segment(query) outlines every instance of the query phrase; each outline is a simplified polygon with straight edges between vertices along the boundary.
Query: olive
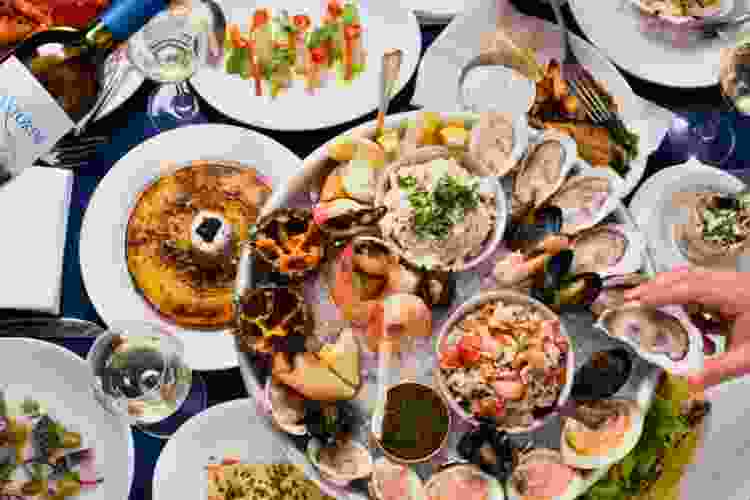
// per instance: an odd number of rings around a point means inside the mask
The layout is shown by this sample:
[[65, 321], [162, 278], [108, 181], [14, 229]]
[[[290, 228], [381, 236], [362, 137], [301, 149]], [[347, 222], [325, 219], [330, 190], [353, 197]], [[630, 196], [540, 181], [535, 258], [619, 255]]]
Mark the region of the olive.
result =
[[82, 442], [81, 435], [76, 432], [65, 432], [62, 437], [61, 443], [63, 447], [68, 449], [73, 448], [79, 448]]

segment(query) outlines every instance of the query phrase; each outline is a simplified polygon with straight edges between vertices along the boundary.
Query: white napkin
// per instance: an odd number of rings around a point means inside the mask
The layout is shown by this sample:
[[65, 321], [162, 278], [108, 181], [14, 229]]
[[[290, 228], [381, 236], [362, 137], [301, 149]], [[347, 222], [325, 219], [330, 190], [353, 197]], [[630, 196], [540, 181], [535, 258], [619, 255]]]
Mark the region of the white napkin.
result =
[[31, 167], [0, 188], [0, 266], [0, 309], [5, 308], [36, 311], [58, 315], [60, 310], [63, 258], [74, 173], [66, 170], [42, 167]]
[[[456, 111], [461, 110], [457, 102], [459, 72], [470, 60], [480, 54], [483, 34], [496, 31], [500, 22], [521, 38], [530, 40], [536, 50], [540, 63], [545, 64], [549, 58], [561, 50], [560, 35], [554, 31], [554, 25], [541, 19], [526, 16], [518, 12], [508, 0], [474, 0], [467, 3], [465, 11], [457, 16], [443, 31], [425, 53], [421, 63], [412, 104], [429, 109], [444, 111]], [[642, 104], [641, 118], [649, 124], [648, 138], [641, 135], [641, 139], [651, 148], [657, 148], [675, 117], [672, 112], [636, 96], [636, 101]]]

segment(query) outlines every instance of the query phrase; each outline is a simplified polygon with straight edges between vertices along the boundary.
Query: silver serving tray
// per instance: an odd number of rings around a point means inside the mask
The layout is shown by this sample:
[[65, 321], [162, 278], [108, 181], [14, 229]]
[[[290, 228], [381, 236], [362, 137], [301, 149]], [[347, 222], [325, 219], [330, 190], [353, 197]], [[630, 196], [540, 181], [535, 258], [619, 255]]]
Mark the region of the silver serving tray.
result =
[[[636, 399], [643, 410], [648, 411], [662, 369], [641, 359], [627, 346], [592, 327], [594, 317], [589, 313], [565, 313], [561, 318], [573, 344], [576, 370], [580, 368], [594, 351], [624, 346], [630, 353], [633, 360], [633, 371], [628, 381], [615, 396]], [[485, 290], [479, 272], [473, 270], [456, 274], [456, 299], [450, 307], [433, 309], [433, 334], [416, 363], [416, 381], [433, 387], [433, 369], [435, 365], [435, 335], [453, 310], [469, 298]], [[266, 422], [269, 432], [278, 432], [287, 437], [289, 460], [298, 466], [327, 493], [337, 498], [353, 500], [365, 500], [369, 498], [367, 490], [368, 479], [355, 481], [345, 488], [336, 486], [322, 479], [316, 467], [312, 465], [305, 455], [305, 446], [308, 438], [286, 434], [273, 424], [271, 417], [267, 414]], [[267, 213], [279, 207], [312, 205], [306, 192], [316, 184], [326, 167], [326, 159], [313, 153], [300, 175], [274, 195], [264, 207], [262, 213]], [[373, 360], [362, 359], [367, 373], [363, 378], [363, 387], [356, 399], [352, 401], [363, 417], [363, 421], [354, 438], [369, 446], [370, 415], [375, 395], [375, 372]], [[536, 446], [560, 450], [561, 421], [559, 416], [553, 415], [546, 418], [542, 426], [533, 431], [511, 435], [511, 439], [520, 445], [531, 443]], [[454, 415], [452, 432], [444, 452], [439, 455], [439, 459], [413, 467], [425, 482], [443, 463], [460, 460], [455, 448], [461, 435], [469, 428]], [[261, 380], [248, 354], [241, 352], [238, 347], [239, 368], [249, 395], [257, 400], [259, 411], [264, 412], [264, 388], [266, 380]], [[245, 245], [240, 259], [235, 295], [236, 302], [249, 287], [251, 276], [251, 260], [249, 246]], [[601, 223], [611, 222], [625, 225], [628, 229], [638, 231], [630, 214], [622, 203], [618, 201], [616, 210]], [[608, 472], [607, 467], [590, 471], [581, 471], [587, 485], [582, 493]], [[653, 276], [655, 269], [651, 255], [644, 253], [642, 270]], [[374, 460], [383, 455], [381, 450], [370, 447]], [[364, 126], [354, 129], [353, 134], [366, 134], [368, 129]], [[394, 118], [389, 116], [385, 126], [393, 126]], [[320, 291], [320, 297], [327, 296], [327, 289]], [[313, 288], [307, 282], [306, 289]]]

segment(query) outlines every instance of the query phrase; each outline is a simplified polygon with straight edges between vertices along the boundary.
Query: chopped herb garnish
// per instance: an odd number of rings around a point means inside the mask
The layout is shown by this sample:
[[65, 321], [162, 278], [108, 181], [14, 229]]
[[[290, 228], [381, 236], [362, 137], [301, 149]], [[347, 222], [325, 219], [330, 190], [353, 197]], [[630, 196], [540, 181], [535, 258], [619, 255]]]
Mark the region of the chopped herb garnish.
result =
[[415, 213], [413, 222], [417, 236], [423, 239], [445, 239], [454, 225], [460, 221], [468, 210], [475, 209], [479, 203], [479, 182], [468, 185], [458, 178], [446, 174], [438, 182], [436, 189], [431, 193], [416, 188], [416, 179], [412, 177], [399, 177], [399, 187], [409, 192], [408, 199]]
[[21, 405], [21, 409], [24, 415], [29, 416], [35, 417], [40, 415], [40, 406], [38, 402], [30, 398], [26, 398]]
[[0, 481], [10, 481], [15, 468], [15, 467], [10, 461], [5, 463], [0, 464]]

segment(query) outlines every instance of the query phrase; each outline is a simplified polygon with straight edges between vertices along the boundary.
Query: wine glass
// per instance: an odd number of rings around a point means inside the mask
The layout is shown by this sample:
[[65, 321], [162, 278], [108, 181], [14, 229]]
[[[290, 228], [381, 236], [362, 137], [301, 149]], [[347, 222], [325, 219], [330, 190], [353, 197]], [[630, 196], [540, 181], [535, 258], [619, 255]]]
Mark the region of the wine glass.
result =
[[125, 419], [144, 433], [162, 439], [167, 439], [187, 420], [207, 407], [207, 394], [205, 382], [183, 362], [184, 349], [182, 342], [175, 336], [150, 323], [132, 322], [121, 322], [112, 325], [108, 331], [98, 337], [87, 356], [87, 361], [93, 373], [93, 388], [96, 399], [110, 412]]
[[148, 24], [131, 38], [128, 43], [128, 56], [132, 64], [142, 72], [145, 77], [157, 82], [159, 86], [150, 97], [148, 107], [148, 115], [155, 129], [160, 132], [187, 124], [206, 122], [205, 118], [200, 112], [198, 101], [186, 83], [206, 62], [208, 55], [208, 36], [209, 22], [196, 14], [190, 5], [184, 2], [172, 2], [169, 8], [151, 19]]
[[10, 112], [6, 111], [2, 119], [0, 131], [0, 187], [17, 174], [17, 170], [15, 154], [15, 146], [14, 139], [10, 131]]

